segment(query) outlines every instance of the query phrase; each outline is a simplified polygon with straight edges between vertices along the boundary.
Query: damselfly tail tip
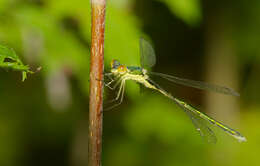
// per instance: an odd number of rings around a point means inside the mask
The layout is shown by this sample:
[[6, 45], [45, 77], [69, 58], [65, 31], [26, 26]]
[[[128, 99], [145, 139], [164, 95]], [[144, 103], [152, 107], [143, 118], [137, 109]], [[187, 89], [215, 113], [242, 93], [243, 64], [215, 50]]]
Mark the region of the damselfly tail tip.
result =
[[233, 136], [240, 142], [246, 142], [247, 140], [244, 136], [240, 135], [241, 136]]

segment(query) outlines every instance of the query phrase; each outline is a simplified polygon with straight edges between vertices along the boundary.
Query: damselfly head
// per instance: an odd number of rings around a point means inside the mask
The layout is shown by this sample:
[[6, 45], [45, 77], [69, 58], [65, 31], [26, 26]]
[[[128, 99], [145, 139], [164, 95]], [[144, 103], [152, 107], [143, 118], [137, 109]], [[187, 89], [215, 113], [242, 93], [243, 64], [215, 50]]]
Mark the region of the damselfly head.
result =
[[120, 65], [116, 68], [112, 68], [111, 71], [112, 73], [116, 74], [120, 74], [121, 75], [126, 73], [128, 69], [127, 68], [125, 65]]
[[113, 61], [112, 59], [110, 66], [111, 64], [111, 69], [116, 69], [121, 65], [119, 61], [114, 59]]

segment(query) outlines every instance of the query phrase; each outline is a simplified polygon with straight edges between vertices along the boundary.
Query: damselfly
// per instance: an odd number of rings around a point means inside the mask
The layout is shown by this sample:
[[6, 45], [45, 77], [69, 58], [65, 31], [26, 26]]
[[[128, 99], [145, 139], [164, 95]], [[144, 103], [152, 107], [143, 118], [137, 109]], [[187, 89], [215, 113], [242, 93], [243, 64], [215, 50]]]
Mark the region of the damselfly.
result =
[[[162, 88], [156, 83], [150, 79], [149, 75], [154, 75], [159, 76], [167, 80], [175, 83], [200, 89], [205, 90], [209, 90], [229, 95], [238, 96], [240, 95], [233, 90], [229, 88], [210, 84], [198, 81], [195, 81], [160, 73], [152, 72], [146, 69], [148, 69], [155, 65], [156, 61], [155, 53], [153, 47], [145, 40], [141, 38], [140, 41], [140, 50], [141, 66], [127, 66], [122, 64], [117, 60], [113, 60], [111, 63], [111, 72], [104, 74], [112, 80], [108, 83], [105, 84], [112, 89], [116, 89], [119, 85], [119, 89], [116, 96], [115, 101], [119, 102], [115, 105], [113, 107], [118, 105], [122, 103], [124, 95], [125, 87], [125, 82], [128, 80], [132, 80], [143, 85], [144, 87], [149, 88], [155, 90], [159, 92], [170, 99], [186, 112], [197, 129], [202, 137], [203, 137], [209, 142], [216, 142], [216, 137], [213, 131], [209, 128], [208, 124], [212, 124], [220, 128], [224, 131], [238, 140], [239, 142], [246, 141], [246, 138], [238, 132], [216, 120], [201, 112], [195, 108], [181, 100], [176, 98]], [[115, 83], [112, 87], [110, 86], [114, 81]]]

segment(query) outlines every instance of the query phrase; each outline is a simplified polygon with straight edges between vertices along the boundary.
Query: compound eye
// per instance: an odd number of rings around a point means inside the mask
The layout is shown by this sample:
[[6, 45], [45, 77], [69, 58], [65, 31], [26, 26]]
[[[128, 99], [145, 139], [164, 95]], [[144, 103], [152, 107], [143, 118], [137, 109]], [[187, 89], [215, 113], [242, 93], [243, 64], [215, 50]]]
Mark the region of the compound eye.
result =
[[126, 67], [124, 65], [120, 65], [118, 68], [118, 71], [121, 72], [125, 72], [126, 71]]
[[112, 60], [111, 63], [111, 68], [114, 68], [115, 69], [119, 67], [120, 66], [120, 62], [117, 60]]

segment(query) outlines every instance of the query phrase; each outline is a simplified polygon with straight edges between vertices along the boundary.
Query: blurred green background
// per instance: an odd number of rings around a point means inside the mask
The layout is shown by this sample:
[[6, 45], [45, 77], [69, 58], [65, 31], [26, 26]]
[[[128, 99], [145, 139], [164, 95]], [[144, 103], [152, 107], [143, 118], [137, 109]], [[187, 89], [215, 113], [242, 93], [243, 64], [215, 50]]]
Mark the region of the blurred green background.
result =
[[[159, 72], [196, 80], [204, 81], [234, 88], [240, 93], [241, 97], [234, 97], [197, 90], [168, 83], [164, 80], [155, 79], [161, 86], [168, 90], [174, 95], [190, 103], [213, 117], [238, 130], [249, 140], [242, 144], [214, 127], [218, 139], [217, 145], [208, 144], [201, 138], [184, 112], [169, 100], [156, 92], [150, 90], [140, 95], [138, 86], [130, 81], [127, 85], [125, 99], [122, 105], [113, 110], [104, 113], [103, 156], [103, 165], [110, 166], [162, 166], [183, 165], [204, 166], [208, 165], [237, 166], [247, 165], [256, 166], [260, 164], [259, 154], [260, 126], [258, 118], [260, 114], [260, 79], [259, 75], [260, 69], [260, 1], [231, 0], [227, 1], [221, 0], [216, 1], [198, 0], [107, 0], [105, 46], [105, 70], [109, 72], [109, 62], [115, 58], [128, 65], [139, 65], [139, 37], [144, 36], [152, 41], [157, 57], [157, 63], [153, 70]], [[0, 69], [0, 166], [87, 166], [89, 65], [90, 31], [90, 0], [55, 0], [0, 0], [0, 43], [15, 49], [25, 63], [33, 67], [43, 66], [41, 72], [30, 76], [25, 82], [21, 82], [21, 72], [13, 72]], [[107, 88], [105, 104], [116, 95]]]

